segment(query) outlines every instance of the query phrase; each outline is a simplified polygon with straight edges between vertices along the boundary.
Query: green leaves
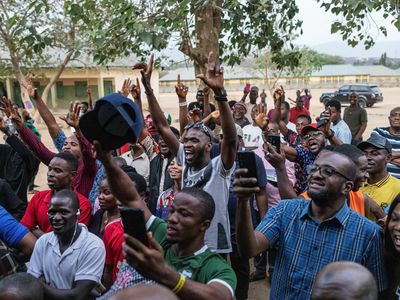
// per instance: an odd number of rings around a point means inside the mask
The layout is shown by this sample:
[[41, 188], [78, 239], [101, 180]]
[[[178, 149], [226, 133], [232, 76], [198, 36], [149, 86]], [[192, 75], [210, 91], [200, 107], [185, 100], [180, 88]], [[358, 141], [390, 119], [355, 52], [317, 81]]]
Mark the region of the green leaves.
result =
[[377, 37], [381, 34], [385, 36], [387, 35], [387, 28], [383, 26], [379, 26], [379, 22], [374, 20], [373, 13], [377, 12], [381, 13], [385, 19], [391, 19], [394, 26], [400, 31], [400, 3], [396, 0], [339, 0], [317, 0], [324, 9], [331, 12], [339, 18], [331, 26], [331, 33], [339, 33], [342, 37], [350, 46], [354, 47], [360, 43], [363, 43], [365, 48], [368, 49], [373, 46]]

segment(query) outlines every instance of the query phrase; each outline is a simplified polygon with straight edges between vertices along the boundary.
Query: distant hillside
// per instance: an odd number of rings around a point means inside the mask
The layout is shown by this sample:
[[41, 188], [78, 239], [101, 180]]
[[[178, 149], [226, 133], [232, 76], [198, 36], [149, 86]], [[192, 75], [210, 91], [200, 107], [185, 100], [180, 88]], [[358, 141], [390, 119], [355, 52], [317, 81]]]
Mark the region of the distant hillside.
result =
[[388, 57], [395, 58], [400, 58], [400, 41], [391, 41], [377, 42], [373, 48], [367, 50], [361, 45], [354, 48], [350, 47], [343, 40], [338, 42], [329, 42], [316, 45], [309, 47], [321, 53], [324, 53], [332, 55], [336, 55], [344, 57], [365, 58], [373, 58], [371, 57], [379, 58], [385, 51]]

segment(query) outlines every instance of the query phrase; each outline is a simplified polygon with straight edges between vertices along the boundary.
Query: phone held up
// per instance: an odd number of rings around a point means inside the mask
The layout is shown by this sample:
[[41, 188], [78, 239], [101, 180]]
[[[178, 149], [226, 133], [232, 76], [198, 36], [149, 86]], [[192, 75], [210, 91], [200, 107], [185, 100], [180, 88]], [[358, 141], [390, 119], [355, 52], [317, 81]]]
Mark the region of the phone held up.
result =
[[248, 171], [246, 175], [243, 175], [250, 178], [254, 177], [258, 180], [256, 162], [255, 153], [251, 151], [241, 151], [237, 152], [239, 167], [242, 168], [246, 168]]
[[122, 208], [120, 211], [122, 221], [124, 228], [124, 232], [135, 238], [148, 247], [149, 245], [147, 237], [147, 233], [143, 210], [135, 208]]

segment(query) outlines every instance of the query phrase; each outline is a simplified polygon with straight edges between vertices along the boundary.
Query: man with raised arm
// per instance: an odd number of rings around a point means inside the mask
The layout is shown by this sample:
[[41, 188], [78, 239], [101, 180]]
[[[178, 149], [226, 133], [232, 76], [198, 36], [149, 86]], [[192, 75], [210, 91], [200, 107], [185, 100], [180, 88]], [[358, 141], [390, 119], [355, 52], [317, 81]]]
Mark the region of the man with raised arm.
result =
[[[148, 234], [149, 248], [131, 236], [125, 235], [126, 243], [123, 247], [129, 265], [122, 263], [116, 280], [109, 293], [104, 296], [105, 300], [112, 293], [118, 290], [141, 283], [156, 282], [170, 289], [182, 299], [232, 299], [236, 285], [236, 278], [232, 269], [226, 261], [207, 247], [204, 240], [205, 233], [209, 227], [215, 211], [214, 201], [208, 193], [196, 188], [185, 188], [175, 196], [174, 201], [170, 209], [166, 222], [152, 215], [146, 204], [141, 198], [128, 175], [113, 162], [110, 151], [103, 150], [99, 142], [94, 141], [98, 159], [101, 160], [106, 170], [107, 176], [113, 195], [120, 200], [124, 206], [143, 210], [147, 230], [153, 234]], [[146, 68], [143, 76], [147, 76], [150, 67]]]
[[[81, 133], [79, 127], [80, 106], [79, 102], [71, 103], [69, 114], [65, 117], [61, 117], [68, 125], [75, 129], [75, 133], [67, 138], [62, 130], [57, 123], [55, 118], [41, 98], [37, 90], [33, 85], [32, 81], [28, 77], [28, 83], [27, 88], [29, 95], [35, 102], [38, 110], [48, 129], [50, 135], [57, 149], [61, 152], [69, 152], [75, 155], [79, 161], [79, 165], [77, 175], [74, 180], [73, 185], [77, 191], [89, 199], [93, 205], [95, 197], [88, 197], [91, 191], [94, 183], [98, 167], [90, 144]], [[47, 166], [55, 154], [48, 149], [43, 143], [34, 138], [34, 134], [25, 126], [21, 124], [16, 124], [20, 135], [22, 139], [39, 159]]]
[[255, 184], [256, 179], [243, 177], [247, 170], [238, 170], [235, 183], [238, 196], [237, 238], [239, 249], [244, 257], [253, 257], [263, 251], [273, 248], [277, 250], [274, 274], [271, 286], [270, 299], [310, 299], [312, 286], [318, 271], [331, 262], [338, 261], [353, 261], [364, 265], [374, 276], [378, 284], [378, 291], [384, 291], [387, 285], [383, 260], [383, 241], [381, 229], [375, 224], [350, 209], [346, 202], [346, 198], [352, 189], [356, 174], [356, 168], [352, 160], [343, 154], [329, 151], [322, 151], [318, 156], [313, 164], [309, 166], [308, 191], [311, 201], [299, 198], [281, 202], [276, 206], [269, 210], [257, 228], [253, 230], [248, 199], [250, 194], [256, 192], [258, 188]]
[[220, 114], [222, 133], [224, 137], [221, 142], [221, 155], [211, 159], [210, 154], [212, 147], [212, 132], [202, 123], [194, 123], [187, 128], [181, 144], [171, 130], [169, 124], [165, 118], [158, 102], [154, 95], [150, 82], [153, 65], [153, 58], [148, 65], [138, 64], [135, 68], [142, 69], [142, 82], [148, 99], [149, 109], [158, 132], [169, 148], [172, 153], [183, 166], [183, 182], [182, 187], [196, 187], [201, 188], [212, 196], [215, 202], [216, 212], [205, 237], [206, 245], [219, 253], [227, 253], [231, 252], [229, 225], [227, 206], [229, 195], [230, 177], [233, 171], [236, 152], [237, 135], [231, 111], [228, 104], [224, 84], [223, 72], [219, 65], [215, 63], [212, 52], [210, 53], [207, 70], [207, 74], [198, 76], [213, 90]]

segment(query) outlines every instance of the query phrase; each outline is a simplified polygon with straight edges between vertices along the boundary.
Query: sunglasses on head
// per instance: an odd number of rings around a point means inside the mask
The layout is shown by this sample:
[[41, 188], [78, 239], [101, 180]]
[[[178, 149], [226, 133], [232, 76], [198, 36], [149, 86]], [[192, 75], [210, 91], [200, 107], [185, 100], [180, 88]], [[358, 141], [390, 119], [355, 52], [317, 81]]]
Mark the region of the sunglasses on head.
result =
[[195, 123], [189, 124], [184, 127], [184, 130], [194, 129], [198, 129], [200, 130], [207, 135], [210, 139], [212, 142], [212, 135], [210, 129], [202, 122], [199, 122]]

